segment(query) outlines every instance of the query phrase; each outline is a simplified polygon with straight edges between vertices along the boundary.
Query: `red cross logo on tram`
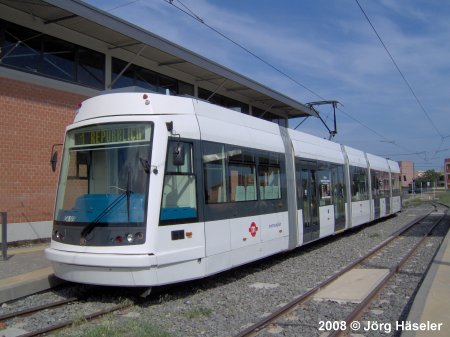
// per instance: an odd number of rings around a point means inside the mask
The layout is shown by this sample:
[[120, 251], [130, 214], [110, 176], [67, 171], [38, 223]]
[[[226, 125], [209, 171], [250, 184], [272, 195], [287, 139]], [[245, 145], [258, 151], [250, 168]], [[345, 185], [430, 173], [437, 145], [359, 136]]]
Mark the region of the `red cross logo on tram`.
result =
[[255, 222], [252, 222], [249, 228], [249, 231], [252, 237], [255, 237], [258, 230], [258, 228]]

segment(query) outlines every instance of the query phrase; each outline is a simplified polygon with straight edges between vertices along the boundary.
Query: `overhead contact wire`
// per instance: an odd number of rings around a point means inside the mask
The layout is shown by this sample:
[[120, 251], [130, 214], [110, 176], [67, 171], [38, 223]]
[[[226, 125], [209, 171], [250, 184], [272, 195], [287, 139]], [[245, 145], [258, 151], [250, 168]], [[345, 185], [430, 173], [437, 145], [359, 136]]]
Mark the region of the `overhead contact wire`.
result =
[[392, 62], [400, 75], [414, 97], [417, 103], [434, 129], [441, 139], [445, 138], [441, 132], [440, 132], [431, 118], [423, 105], [410, 84], [403, 73], [392, 55], [374, 26], [366, 13], [360, 4], [358, 0], [355, 0], [360, 9], [380, 42], [387, 53]]
[[[187, 6], [180, 0], [176, 0], [180, 3], [183, 8], [174, 4], [175, 0], [168, 0], [163, 0], [185, 14], [202, 24], [222, 37], [246, 52], [252, 56], [259, 60], [269, 67], [290, 80], [296, 84], [322, 100], [326, 99], [322, 96], [297, 80], [288, 74], [264, 59], [247, 48], [205, 22], [201, 17], [196, 14]], [[372, 128], [366, 125], [340, 108], [337, 109], [344, 114], [349, 118], [385, 141], [389, 141], [387, 138]], [[402, 146], [394, 142], [393, 141], [393, 145], [394, 145], [402, 149], [402, 150], [409, 151], [409, 150]]]

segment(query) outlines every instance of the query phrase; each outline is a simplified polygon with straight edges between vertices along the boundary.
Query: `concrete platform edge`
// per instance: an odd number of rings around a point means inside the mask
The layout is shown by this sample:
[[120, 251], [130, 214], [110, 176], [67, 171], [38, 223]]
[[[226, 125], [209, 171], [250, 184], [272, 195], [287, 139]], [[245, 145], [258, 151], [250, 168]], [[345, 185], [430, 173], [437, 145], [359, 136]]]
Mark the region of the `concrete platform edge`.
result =
[[[413, 322], [420, 323], [424, 310], [424, 306], [426, 302], [434, 281], [439, 268], [439, 263], [435, 263], [435, 261], [442, 261], [444, 255], [447, 249], [450, 249], [449, 245], [450, 243], [450, 229], [446, 235], [441, 245], [437, 254], [436, 254], [419, 290], [416, 295], [412, 306], [408, 315], [407, 321]], [[414, 337], [419, 333], [415, 331], [404, 331], [401, 333], [401, 337]], [[448, 216], [446, 216], [444, 221], [448, 221]], [[446, 327], [447, 329], [450, 327]]]
[[44, 277], [26, 282], [22, 282], [10, 287], [0, 288], [0, 304], [7, 302], [26, 296], [45, 290], [47, 290], [57, 286], [65, 282], [64, 280], [57, 278], [53, 273]]

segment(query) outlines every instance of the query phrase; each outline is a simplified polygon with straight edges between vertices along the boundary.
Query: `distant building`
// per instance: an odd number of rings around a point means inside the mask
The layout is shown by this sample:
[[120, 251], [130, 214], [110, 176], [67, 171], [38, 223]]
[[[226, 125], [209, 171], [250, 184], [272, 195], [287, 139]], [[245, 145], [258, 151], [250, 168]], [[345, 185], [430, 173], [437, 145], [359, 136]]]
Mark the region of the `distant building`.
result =
[[446, 158], [444, 162], [444, 167], [445, 183], [445, 187], [448, 191], [450, 188], [450, 158]]
[[410, 186], [415, 178], [415, 174], [414, 163], [411, 161], [399, 161], [400, 170], [401, 174], [401, 186], [406, 188]]

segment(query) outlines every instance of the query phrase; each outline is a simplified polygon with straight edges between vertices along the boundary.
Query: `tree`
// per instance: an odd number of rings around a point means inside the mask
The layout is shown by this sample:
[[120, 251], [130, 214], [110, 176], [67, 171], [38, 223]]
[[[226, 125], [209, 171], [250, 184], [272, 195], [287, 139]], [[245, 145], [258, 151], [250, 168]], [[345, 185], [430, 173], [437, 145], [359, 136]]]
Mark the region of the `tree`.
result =
[[416, 179], [416, 186], [420, 187], [422, 182], [422, 187], [427, 187], [427, 183], [430, 182], [430, 187], [437, 186], [441, 175], [439, 172], [435, 172], [434, 168], [433, 170], [428, 170], [421, 175], [421, 176]]

